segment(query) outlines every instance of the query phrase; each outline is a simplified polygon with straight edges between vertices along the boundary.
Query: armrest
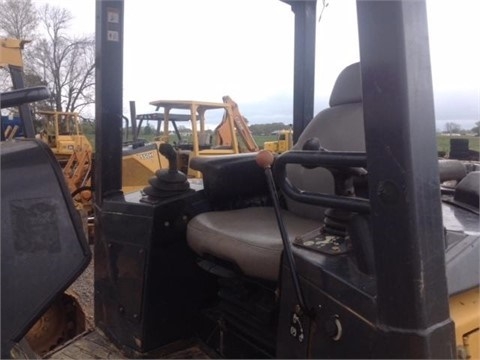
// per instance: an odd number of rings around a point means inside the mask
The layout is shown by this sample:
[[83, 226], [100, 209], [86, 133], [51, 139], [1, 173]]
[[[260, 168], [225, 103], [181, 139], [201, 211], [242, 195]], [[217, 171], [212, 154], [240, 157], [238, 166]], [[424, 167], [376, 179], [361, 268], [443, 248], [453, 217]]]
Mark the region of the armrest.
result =
[[439, 172], [440, 182], [442, 182], [450, 180], [454, 180], [458, 181], [462, 179], [466, 176], [467, 172], [465, 165], [461, 161], [452, 159], [439, 159], [438, 164], [439, 168]]
[[190, 167], [195, 170], [202, 172], [205, 192], [208, 197], [214, 201], [226, 201], [239, 198], [242, 199], [263, 195], [268, 193], [268, 189], [264, 171], [256, 164], [255, 157], [257, 153], [242, 154], [218, 156], [204, 156], [192, 158], [190, 162]]

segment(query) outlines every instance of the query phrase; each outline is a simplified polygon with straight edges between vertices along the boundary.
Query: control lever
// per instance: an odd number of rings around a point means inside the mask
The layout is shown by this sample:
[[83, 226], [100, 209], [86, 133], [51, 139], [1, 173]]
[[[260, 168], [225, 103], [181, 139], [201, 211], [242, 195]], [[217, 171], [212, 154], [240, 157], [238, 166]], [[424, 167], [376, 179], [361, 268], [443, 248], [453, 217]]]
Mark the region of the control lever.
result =
[[289, 265], [295, 293], [301, 310], [307, 315], [312, 312], [307, 308], [301, 288], [291, 247], [288, 237], [283, 219], [281, 214], [280, 205], [271, 168], [274, 161], [274, 157], [272, 153], [266, 150], [261, 150], [256, 157], [257, 164], [264, 169], [270, 193], [273, 203], [276, 217], [288, 263]]
[[186, 175], [180, 171], [178, 171], [177, 164], [177, 154], [172, 145], [166, 143], [162, 143], [159, 148], [159, 152], [166, 157], [169, 163], [169, 169], [160, 169], [155, 172], [155, 176], [151, 177], [148, 182], [151, 185], [144, 188], [143, 192], [151, 197], [164, 198], [180, 194], [191, 189]]
[[[367, 215], [370, 211], [369, 200], [355, 197], [354, 179], [365, 179], [368, 173], [366, 169], [366, 158], [365, 154], [350, 152], [332, 152], [322, 147], [318, 138], [311, 138], [306, 141], [301, 151], [291, 151], [278, 157], [276, 163], [276, 169], [278, 177], [281, 181], [281, 186], [286, 196], [300, 202], [326, 207], [324, 214], [324, 224], [320, 233], [314, 232], [295, 238], [295, 245], [302, 246], [324, 254], [339, 255], [349, 250], [349, 246], [353, 247], [355, 257], [360, 271], [369, 274], [374, 274], [373, 245], [369, 231]], [[335, 195], [311, 193], [298, 189], [286, 179], [286, 164], [298, 164], [310, 169], [321, 167], [329, 170], [332, 174], [334, 179]], [[311, 238], [318, 238], [329, 239], [328, 243], [335, 246], [327, 246], [327, 242], [321, 241], [319, 247]]]
[[[354, 177], [365, 177], [368, 173], [366, 169], [362, 167], [346, 167], [324, 166], [333, 174], [334, 180], [335, 194], [341, 196], [355, 196], [354, 185]], [[318, 151], [323, 153], [327, 153], [331, 152], [327, 149], [322, 147], [318, 138], [314, 137], [307, 140], [303, 146], [301, 150], [309, 150]], [[317, 167], [316, 165], [302, 165], [309, 169]]]

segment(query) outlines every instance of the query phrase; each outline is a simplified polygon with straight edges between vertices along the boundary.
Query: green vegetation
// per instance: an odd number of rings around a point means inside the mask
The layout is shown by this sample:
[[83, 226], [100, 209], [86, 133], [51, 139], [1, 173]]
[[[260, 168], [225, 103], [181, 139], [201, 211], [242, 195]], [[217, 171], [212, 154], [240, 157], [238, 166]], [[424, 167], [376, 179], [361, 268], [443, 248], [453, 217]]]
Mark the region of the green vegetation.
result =
[[270, 141], [274, 141], [278, 138], [277, 137], [276, 135], [255, 135], [253, 136], [257, 144], [260, 148], [263, 148], [264, 142]]
[[282, 123], [271, 123], [269, 124], [253, 124], [249, 126], [253, 136], [268, 136], [273, 133], [272, 132], [285, 129], [289, 129], [291, 127]]

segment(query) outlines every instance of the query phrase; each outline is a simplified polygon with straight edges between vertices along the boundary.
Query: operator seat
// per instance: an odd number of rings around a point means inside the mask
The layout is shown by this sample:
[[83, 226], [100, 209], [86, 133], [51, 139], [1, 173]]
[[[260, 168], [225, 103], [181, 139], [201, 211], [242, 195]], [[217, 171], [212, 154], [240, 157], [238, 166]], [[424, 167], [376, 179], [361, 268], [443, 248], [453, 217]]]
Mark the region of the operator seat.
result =
[[[281, 255], [283, 247], [273, 207], [250, 207], [236, 210], [206, 212], [198, 215], [189, 222], [187, 230], [187, 240], [190, 247], [201, 257], [212, 256], [234, 264], [245, 275], [266, 280], [277, 281], [279, 276]], [[365, 151], [360, 64], [356, 63], [344, 69], [336, 80], [329, 102], [330, 107], [317, 114], [302, 133], [293, 149], [300, 151], [307, 140], [316, 137], [324, 148], [334, 151]], [[283, 210], [283, 216], [290, 242], [294, 240], [295, 236], [301, 235], [320, 227], [324, 210], [316, 206], [302, 204], [287, 199], [288, 210]], [[303, 190], [334, 194], [333, 178], [330, 172], [323, 168], [307, 169], [299, 165], [288, 165], [287, 170], [287, 177], [294, 185]]]

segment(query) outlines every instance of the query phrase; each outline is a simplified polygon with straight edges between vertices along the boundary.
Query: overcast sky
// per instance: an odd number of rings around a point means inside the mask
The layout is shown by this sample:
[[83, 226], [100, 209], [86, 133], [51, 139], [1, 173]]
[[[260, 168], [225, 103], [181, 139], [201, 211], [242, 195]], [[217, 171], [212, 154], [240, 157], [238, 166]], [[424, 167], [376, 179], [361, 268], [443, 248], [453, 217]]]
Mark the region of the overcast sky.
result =
[[[155, 109], [147, 103], [153, 100], [166, 99], [190, 99], [220, 102], [223, 95], [229, 95], [238, 103], [241, 111], [252, 123], [291, 122], [293, 71], [293, 14], [288, 4], [275, 0], [125, 0], [124, 95], [125, 114], [128, 114], [128, 101], [136, 100], [137, 112], [149, 112]], [[427, 0], [432, 65], [437, 125], [442, 130], [446, 121], [455, 121], [467, 129], [480, 119], [480, 48], [479, 44], [480, 24], [480, 0]], [[356, 8], [354, 0], [328, 0], [329, 4], [317, 26], [317, 49], [315, 113], [325, 107], [336, 76], [346, 66], [359, 60], [358, 39], [356, 28]], [[95, 26], [95, 0], [36, 0], [39, 4], [45, 2], [68, 8], [75, 17], [71, 30], [77, 33], [93, 33]]]

